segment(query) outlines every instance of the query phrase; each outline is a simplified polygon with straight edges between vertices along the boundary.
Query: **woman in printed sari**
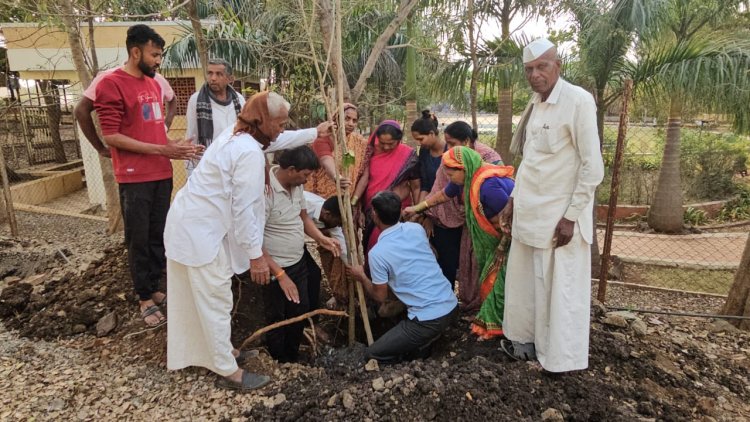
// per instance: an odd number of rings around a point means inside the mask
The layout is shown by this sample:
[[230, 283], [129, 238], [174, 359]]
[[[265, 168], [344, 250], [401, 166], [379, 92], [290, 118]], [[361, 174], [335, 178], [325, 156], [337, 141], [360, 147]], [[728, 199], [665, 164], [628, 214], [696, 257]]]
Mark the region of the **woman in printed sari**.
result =
[[474, 253], [480, 269], [479, 286], [481, 306], [472, 324], [472, 332], [485, 339], [502, 335], [502, 320], [504, 308], [504, 289], [507, 251], [510, 245], [510, 237], [503, 234], [499, 227], [499, 214], [506, 204], [513, 189], [513, 167], [487, 164], [482, 161], [480, 154], [468, 147], [453, 147], [443, 155], [443, 165], [450, 181], [442, 191], [433, 192], [423, 201], [404, 210], [404, 217], [408, 217], [459, 196], [463, 196], [465, 207], [465, 223], [471, 237]]
[[402, 200], [402, 208], [417, 202], [419, 198], [419, 171], [417, 155], [413, 148], [402, 144], [403, 133], [398, 122], [391, 120], [384, 120], [370, 136], [364, 159], [358, 175], [358, 181], [352, 197], [352, 206], [357, 205], [361, 196], [362, 208], [365, 219], [363, 234], [364, 256], [376, 243], [380, 233], [371, 220], [371, 199], [380, 191], [394, 191]]
[[[469, 313], [475, 313], [479, 310], [481, 303], [478, 280], [481, 270], [473, 253], [471, 237], [465, 223], [464, 204], [460, 196], [453, 198], [449, 201], [431, 208], [425, 213], [435, 225], [448, 229], [463, 228], [458, 248], [459, 260], [457, 276], [458, 290], [458, 295], [462, 311]], [[502, 166], [502, 160], [499, 154], [489, 146], [477, 141], [478, 135], [468, 123], [461, 121], [457, 121], [448, 125], [443, 131], [445, 140], [449, 148], [460, 146], [466, 146], [476, 151], [480, 155], [483, 162]], [[430, 193], [441, 192], [450, 181], [442, 164], [437, 171], [435, 181]]]
[[[326, 199], [336, 195], [335, 172], [337, 162], [341, 160], [340, 153], [338, 157], [334, 157], [334, 137], [316, 138], [311, 147], [320, 161], [321, 167], [309, 177], [304, 189]], [[340, 175], [342, 188], [347, 188], [351, 185], [357, 183], [355, 178], [359, 173], [361, 164], [364, 158], [367, 142], [356, 130], [358, 122], [358, 110], [356, 106], [346, 102], [344, 106], [346, 143], [348, 151], [354, 156], [354, 164], [346, 170], [342, 170]]]

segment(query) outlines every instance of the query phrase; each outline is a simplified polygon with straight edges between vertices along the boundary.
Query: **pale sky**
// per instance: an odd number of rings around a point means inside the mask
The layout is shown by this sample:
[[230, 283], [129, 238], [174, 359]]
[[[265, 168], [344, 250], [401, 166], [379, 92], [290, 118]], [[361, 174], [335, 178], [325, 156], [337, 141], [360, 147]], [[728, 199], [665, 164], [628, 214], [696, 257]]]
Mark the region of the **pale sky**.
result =
[[[565, 14], [556, 19], [549, 27], [544, 18], [532, 19], [526, 22], [524, 17], [518, 15], [512, 20], [510, 29], [512, 36], [523, 34], [531, 40], [542, 37], [548, 36], [550, 29], [560, 31], [558, 30], [566, 29], [573, 25], [572, 16]], [[483, 24], [481, 31], [482, 35], [485, 40], [489, 40], [501, 36], [501, 30], [498, 22], [489, 21]], [[571, 45], [566, 43], [559, 47], [560, 52], [564, 53], [570, 50]]]

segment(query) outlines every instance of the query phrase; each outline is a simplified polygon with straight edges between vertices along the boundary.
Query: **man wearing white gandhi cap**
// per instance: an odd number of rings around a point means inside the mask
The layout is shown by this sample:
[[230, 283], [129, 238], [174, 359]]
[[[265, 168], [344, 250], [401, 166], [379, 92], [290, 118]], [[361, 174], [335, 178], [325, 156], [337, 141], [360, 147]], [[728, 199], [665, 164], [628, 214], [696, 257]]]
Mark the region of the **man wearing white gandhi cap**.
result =
[[514, 155], [522, 155], [515, 186], [507, 205], [500, 215], [501, 226], [512, 235], [512, 243], [508, 258], [505, 292], [504, 333], [507, 338], [501, 344], [506, 353], [518, 360], [537, 359], [546, 371], [554, 373], [585, 369], [588, 365], [590, 294], [591, 287], [590, 256], [593, 228], [593, 204], [595, 188], [602, 180], [604, 171], [596, 122], [596, 107], [592, 94], [560, 78], [561, 63], [555, 45], [543, 37], [532, 42], [523, 49], [523, 59], [526, 77], [534, 93], [523, 115], [511, 146]]

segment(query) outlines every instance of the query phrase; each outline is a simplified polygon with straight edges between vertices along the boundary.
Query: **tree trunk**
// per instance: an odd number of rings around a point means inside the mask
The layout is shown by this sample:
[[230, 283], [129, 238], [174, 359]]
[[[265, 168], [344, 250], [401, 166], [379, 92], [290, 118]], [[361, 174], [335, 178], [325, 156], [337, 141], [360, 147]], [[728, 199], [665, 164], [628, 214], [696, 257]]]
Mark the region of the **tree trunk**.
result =
[[513, 157], [510, 151], [510, 146], [512, 139], [513, 128], [512, 127], [512, 119], [513, 113], [512, 106], [513, 90], [509, 87], [503, 87], [504, 84], [499, 84], [498, 97], [498, 129], [496, 141], [495, 150], [499, 153], [505, 164], [509, 165], [513, 165]]
[[195, 42], [197, 50], [204, 76], [206, 75], [207, 71], [208, 59], [209, 61], [208, 44], [203, 32], [197, 9], [197, 0], [190, 0], [187, 4], [187, 10], [193, 31], [194, 32]]
[[[94, 14], [87, 16], [89, 43], [88, 42], [89, 50], [92, 52], [91, 57], [91, 75], [97, 75], [99, 71], [98, 56], [95, 51], [96, 51], [96, 46], [94, 36]], [[86, 7], [88, 12], [93, 14], [92, 10], [90, 0], [86, 0]]]
[[59, 98], [55, 85], [49, 80], [36, 80], [41, 90], [44, 100], [50, 139], [54, 153], [55, 162], [60, 163], [66, 163], [67, 161], [62, 140], [60, 131], [61, 113]]
[[411, 131], [407, 129], [418, 117], [417, 104], [417, 93], [416, 62], [416, 51], [412, 42], [415, 37], [415, 33], [414, 14], [411, 14], [407, 21], [407, 34], [409, 45], [406, 51], [406, 79], [405, 84], [406, 114], [406, 127], [403, 129], [406, 136], [408, 145], [415, 147], [417, 146], [411, 135]]
[[476, 41], [475, 37], [474, 14], [474, 0], [468, 0], [467, 7], [467, 22], [470, 54], [472, 65], [470, 84], [470, 109], [472, 121], [472, 127], [478, 131], [477, 112], [477, 80], [479, 72]]
[[[745, 246], [742, 258], [739, 266], [735, 274], [734, 282], [730, 290], [725, 304], [721, 312], [722, 314], [726, 315], [745, 316], [750, 317], [750, 235]], [[750, 330], [750, 320], [735, 320], [731, 322], [739, 328], [746, 330]]]
[[[59, 4], [62, 10], [61, 19], [65, 30], [68, 36], [68, 40], [71, 51], [71, 55], [82, 87], [81, 91], [85, 90], [90, 84], [92, 80], [91, 74], [87, 70], [85, 62], [85, 55], [81, 41], [79, 28], [74, 18], [74, 13], [71, 0], [61, 0]], [[108, 218], [108, 231], [110, 234], [122, 230], [123, 226], [122, 217], [120, 207], [118, 187], [115, 181], [111, 159], [99, 156], [99, 160], [102, 174], [103, 184], [105, 188], [106, 202]], [[96, 51], [92, 50], [91, 54], [96, 56]]]
[[682, 98], [676, 95], [671, 98], [670, 113], [667, 129], [665, 149], [654, 199], [648, 214], [648, 223], [650, 227], [659, 232], [674, 233], [680, 232], [683, 227], [682, 195], [680, 173], [680, 145], [682, 102]]

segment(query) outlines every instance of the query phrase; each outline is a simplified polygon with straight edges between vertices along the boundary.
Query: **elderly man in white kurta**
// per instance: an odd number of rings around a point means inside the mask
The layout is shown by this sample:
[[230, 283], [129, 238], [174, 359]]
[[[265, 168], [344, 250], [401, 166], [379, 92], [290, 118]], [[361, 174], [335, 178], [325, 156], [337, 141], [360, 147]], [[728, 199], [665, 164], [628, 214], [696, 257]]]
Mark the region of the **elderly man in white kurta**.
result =
[[590, 292], [590, 247], [593, 229], [592, 212], [595, 188], [603, 179], [603, 165], [596, 123], [594, 99], [587, 91], [560, 78], [560, 63], [555, 46], [547, 39], [539, 39], [526, 46], [523, 53], [526, 77], [534, 93], [512, 145], [515, 152], [523, 154], [511, 200], [501, 214], [501, 223], [512, 228], [512, 243], [508, 259], [503, 330], [507, 338], [502, 344], [504, 350], [515, 359], [537, 359], [546, 371], [557, 373], [588, 368]]
[[318, 128], [282, 133], [288, 118], [289, 103], [277, 94], [264, 92], [254, 95], [244, 106], [234, 127], [226, 130], [216, 139], [203, 157], [184, 188], [177, 193], [167, 218], [164, 238], [167, 259], [169, 310], [167, 367], [174, 370], [192, 366], [205, 367], [222, 376], [217, 380], [216, 387], [244, 391], [261, 387], [269, 382], [269, 378], [239, 369], [237, 360], [239, 353], [230, 342], [232, 301], [231, 276], [250, 270], [253, 281], [263, 284], [270, 280], [269, 267], [262, 253], [265, 219], [265, 192], [268, 182], [264, 152], [289, 148], [311, 143], [317, 136], [327, 136], [331, 123], [322, 123]]

